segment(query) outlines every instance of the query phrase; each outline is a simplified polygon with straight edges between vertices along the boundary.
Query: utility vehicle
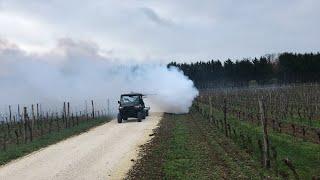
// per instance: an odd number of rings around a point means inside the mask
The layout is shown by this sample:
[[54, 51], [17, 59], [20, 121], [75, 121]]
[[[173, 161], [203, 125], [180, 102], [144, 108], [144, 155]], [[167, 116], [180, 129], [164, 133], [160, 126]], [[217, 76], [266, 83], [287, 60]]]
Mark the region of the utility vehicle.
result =
[[149, 114], [150, 107], [146, 107], [144, 102], [143, 99], [143, 98], [145, 95], [138, 93], [130, 93], [128, 94], [123, 94], [120, 96], [120, 100], [118, 101], [119, 105], [119, 112], [117, 117], [118, 123], [122, 123], [123, 120], [127, 120], [129, 118], [137, 118], [138, 122], [140, 122], [148, 116]]

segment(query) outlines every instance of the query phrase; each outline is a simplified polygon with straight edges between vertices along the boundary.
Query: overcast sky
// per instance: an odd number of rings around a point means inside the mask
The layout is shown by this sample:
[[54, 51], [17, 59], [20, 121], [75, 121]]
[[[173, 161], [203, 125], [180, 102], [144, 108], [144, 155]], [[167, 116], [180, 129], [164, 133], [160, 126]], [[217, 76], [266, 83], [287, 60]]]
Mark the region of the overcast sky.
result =
[[89, 42], [100, 48], [100, 53], [110, 57], [122, 59], [132, 59], [140, 61], [156, 61], [167, 62], [172, 60], [181, 61], [188, 61], [248, 57], [259, 56], [271, 53], [277, 53], [286, 51], [295, 52], [317, 52], [320, 48], [320, 0], [314, 0], [199, 0], [94, 0], [0, 0], [0, 39], [5, 40], [17, 45], [28, 52], [45, 52], [55, 47], [59, 39], [70, 39]]

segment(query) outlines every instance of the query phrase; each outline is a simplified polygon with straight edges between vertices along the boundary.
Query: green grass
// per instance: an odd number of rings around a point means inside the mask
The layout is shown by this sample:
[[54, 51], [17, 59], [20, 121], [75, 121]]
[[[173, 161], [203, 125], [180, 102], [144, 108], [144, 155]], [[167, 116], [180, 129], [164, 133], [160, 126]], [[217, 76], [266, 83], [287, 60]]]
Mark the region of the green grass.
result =
[[202, 168], [205, 166], [204, 162], [206, 162], [206, 157], [204, 153], [199, 146], [195, 145], [194, 146], [190, 144], [190, 139], [192, 135], [189, 130], [186, 126], [182, 121], [186, 121], [185, 116], [175, 116], [176, 118], [172, 121], [176, 121], [176, 125], [173, 131], [173, 137], [171, 141], [169, 141], [169, 149], [166, 154], [164, 166], [165, 179], [209, 179], [209, 177], [216, 179], [218, 175], [214, 169], [211, 169], [211, 173], [208, 173], [206, 169]]
[[[277, 163], [279, 166], [279, 170], [290, 171], [281, 160], [285, 158], [289, 158], [293, 163], [300, 177], [306, 178], [307, 179], [311, 179], [313, 175], [319, 175], [320, 169], [320, 145], [308, 142], [306, 142], [301, 139], [292, 137], [292, 136], [275, 132], [269, 132], [269, 138], [272, 146], [276, 147], [277, 152], [278, 154]], [[238, 127], [237, 129], [248, 135], [252, 137], [253, 141], [256, 142], [260, 139], [262, 139], [262, 131], [261, 127], [256, 126], [252, 124], [245, 122], [240, 122], [235, 119], [229, 118], [229, 122], [234, 125]], [[257, 146], [254, 146], [255, 157], [258, 158], [259, 156], [259, 150]]]
[[97, 119], [86, 121], [81, 122], [78, 126], [75, 126], [67, 129], [63, 129], [58, 132], [54, 132], [45, 135], [25, 144], [15, 145], [10, 145], [7, 149], [6, 151], [0, 151], [0, 164], [2, 165], [12, 160], [16, 159], [32, 152], [40, 149], [52, 144], [54, 144], [58, 142], [74, 135], [76, 135], [86, 131], [93, 127], [97, 126], [103, 123], [108, 121], [108, 119], [104, 118], [97, 118]]
[[180, 121], [176, 123], [176, 126], [173, 132], [173, 138], [170, 142], [169, 145], [169, 150], [167, 153], [166, 157], [166, 161], [164, 165], [164, 171], [167, 176], [168, 179], [172, 178], [177, 179], [181, 179], [186, 178], [186, 176], [193, 168], [192, 164], [193, 164], [195, 154], [192, 150], [187, 147], [188, 138], [188, 134], [186, 132], [186, 127], [184, 127], [182, 123]]
[[[278, 170], [288, 172], [289, 174], [291, 173], [287, 166], [281, 161], [285, 158], [289, 158], [293, 163], [301, 179], [310, 179], [314, 176], [320, 176], [320, 145], [315, 143], [307, 142], [300, 138], [297, 138], [287, 134], [280, 133], [273, 131], [269, 131], [269, 137], [271, 146], [275, 146], [278, 154], [277, 163], [273, 162], [272, 167], [276, 164], [278, 165]], [[231, 127], [235, 128], [237, 132], [241, 132], [247, 136], [251, 137], [253, 142], [254, 146], [251, 147], [253, 151], [253, 155], [256, 160], [258, 160], [260, 156], [259, 151], [257, 144], [258, 139], [262, 139], [262, 131], [261, 127], [246, 121], [239, 121], [236, 117], [232, 116], [227, 116], [227, 120]], [[214, 108], [213, 113], [215, 118], [222, 119], [223, 117], [223, 113], [215, 109]], [[243, 146], [243, 142], [238, 138], [232, 138], [239, 146]], [[207, 107], [205, 111], [209, 112]]]
[[149, 143], [144, 146], [142, 156], [130, 171], [127, 179], [182, 179], [184, 180], [203, 179], [279, 179], [272, 174], [259, 166], [259, 162], [255, 161], [252, 157], [231, 140], [225, 137], [216, 127], [212, 127], [205, 118], [199, 115], [199, 113], [192, 112], [184, 115], [169, 114], [165, 114], [160, 124], [160, 126], [155, 132], [155, 136]]
[[175, 122], [175, 127], [173, 130], [173, 137], [169, 142], [169, 149], [166, 153], [164, 168], [165, 179], [246, 179], [259, 179], [267, 176], [271, 174], [258, 167], [256, 169], [257, 162], [255, 162], [243, 151], [234, 144], [215, 128], [213, 129], [209, 128], [207, 122], [200, 118], [195, 113], [195, 118], [190, 115], [175, 115], [171, 116]]
[[[278, 117], [280, 122], [291, 123], [302, 126], [305, 126], [311, 128], [320, 128], [320, 119], [314, 119], [310, 120], [305, 117], [301, 117], [301, 118], [296, 114], [290, 115], [290, 113], [288, 113], [286, 118], [282, 118]], [[240, 105], [235, 105], [233, 108], [239, 111], [239, 110], [244, 111], [248, 113], [255, 114], [259, 114], [259, 109], [255, 108], [248, 110], [243, 108], [242, 109]], [[266, 115], [272, 118], [272, 115], [270, 113]]]

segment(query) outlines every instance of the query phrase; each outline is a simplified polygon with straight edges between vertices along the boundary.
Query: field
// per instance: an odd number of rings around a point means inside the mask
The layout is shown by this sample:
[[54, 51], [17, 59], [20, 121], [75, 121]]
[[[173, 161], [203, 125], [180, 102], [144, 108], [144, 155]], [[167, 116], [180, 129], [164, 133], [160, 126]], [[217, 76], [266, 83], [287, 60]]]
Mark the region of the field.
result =
[[179, 115], [167, 114], [164, 118], [159, 129], [155, 132], [156, 136], [153, 141], [143, 147], [142, 157], [128, 175], [128, 179], [220, 179], [279, 179], [305, 179], [320, 178], [320, 150], [319, 127], [320, 116], [318, 108], [319, 104], [319, 85], [301, 85], [299, 86], [291, 86], [268, 88], [233, 89], [205, 91], [197, 98], [189, 114]]
[[[113, 156], [105, 153], [117, 154], [121, 160], [118, 147], [136, 147], [129, 144], [140, 142], [141, 137], [153, 137], [151, 141], [143, 145], [138, 159], [129, 157], [125, 160], [134, 163], [133, 168], [127, 174], [127, 179], [320, 179], [320, 86], [316, 84], [305, 84], [303, 85], [256, 88], [228, 89], [220, 89], [201, 91], [187, 114], [164, 114], [158, 128], [152, 133], [144, 131], [153, 129], [162, 117], [151, 116], [140, 124], [132, 120], [120, 125], [114, 121], [101, 126], [87, 135], [77, 136], [82, 141], [74, 147], [72, 137], [66, 144], [71, 149], [67, 151], [55, 151], [54, 156], [50, 153], [46, 157], [55, 157], [56, 163], [61, 161], [61, 157], [72, 155], [77, 147], [82, 150], [87, 148], [88, 152], [82, 152], [83, 157], [101, 160], [103, 155], [103, 161], [93, 161], [89, 164], [85, 162], [72, 164], [75, 168], [71, 170], [75, 177], [79, 175], [78, 170], [85, 167], [104, 169]], [[52, 113], [45, 113], [32, 106], [29, 111], [25, 108], [21, 113], [12, 114], [10, 106], [6, 121], [2, 121], [0, 137], [0, 163], [4, 164], [12, 160], [76, 134], [86, 131], [90, 128], [110, 120], [105, 111], [95, 111], [93, 104], [90, 113], [70, 112], [68, 103], [64, 103], [62, 112]], [[64, 161], [68, 168], [74, 161]], [[43, 159], [33, 158], [34, 162], [43, 161]], [[117, 158], [110, 167], [116, 167]], [[127, 148], [120, 148], [126, 155]], [[96, 177], [98, 173], [91, 173], [90, 176]], [[60, 171], [51, 173], [52, 177]], [[137, 135], [132, 140], [134, 131]], [[102, 170], [98, 172], [106, 175]], [[97, 143], [91, 143], [96, 139]]]
[[46, 146], [53, 144], [69, 137], [86, 131], [91, 128], [99, 125], [112, 119], [105, 111], [97, 110], [94, 109], [93, 100], [92, 102], [92, 108], [90, 113], [76, 112], [71, 112], [69, 103], [64, 103], [62, 110], [62, 112], [45, 112], [41, 111], [38, 104], [34, 105], [31, 105], [28, 111], [28, 107], [24, 107], [22, 112], [20, 111], [20, 107], [18, 107], [17, 113], [12, 113], [12, 107], [9, 105], [7, 116], [3, 117], [4, 121], [1, 121], [0, 128], [0, 164], [4, 164], [12, 160], [30, 153]]
[[[232, 139], [241, 147], [247, 150], [256, 160], [263, 161], [268, 161], [265, 166], [275, 172], [275, 174], [284, 177], [310, 179], [314, 176], [319, 176], [320, 168], [320, 132], [319, 128], [320, 118], [319, 109], [320, 101], [319, 97], [320, 89], [319, 85], [301, 85], [299, 86], [287, 86], [279, 88], [237, 90], [208, 92], [199, 97], [196, 103], [197, 110], [210, 122], [224, 131], [226, 136]], [[267, 139], [267, 144], [262, 143], [265, 135]], [[262, 106], [258, 106], [260, 101]]]

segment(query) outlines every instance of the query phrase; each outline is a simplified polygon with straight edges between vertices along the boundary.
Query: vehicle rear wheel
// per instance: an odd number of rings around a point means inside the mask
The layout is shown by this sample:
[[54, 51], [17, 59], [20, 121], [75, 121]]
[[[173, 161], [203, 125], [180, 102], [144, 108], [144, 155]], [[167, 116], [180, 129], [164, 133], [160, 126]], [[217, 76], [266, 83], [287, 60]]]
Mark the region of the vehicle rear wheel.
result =
[[117, 117], [118, 123], [122, 123], [122, 117], [120, 113], [119, 112]]
[[142, 112], [138, 112], [137, 116], [138, 120], [138, 122], [141, 122], [143, 118], [143, 113]]
[[143, 112], [143, 119], [146, 119], [146, 112]]

